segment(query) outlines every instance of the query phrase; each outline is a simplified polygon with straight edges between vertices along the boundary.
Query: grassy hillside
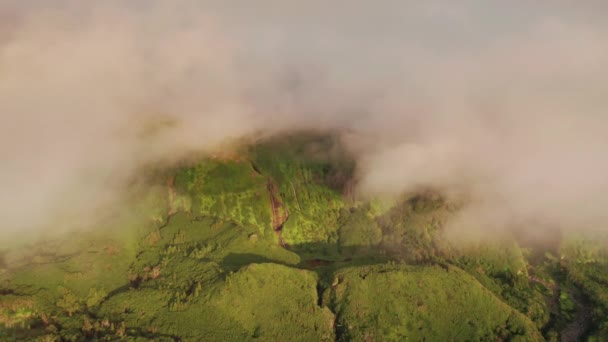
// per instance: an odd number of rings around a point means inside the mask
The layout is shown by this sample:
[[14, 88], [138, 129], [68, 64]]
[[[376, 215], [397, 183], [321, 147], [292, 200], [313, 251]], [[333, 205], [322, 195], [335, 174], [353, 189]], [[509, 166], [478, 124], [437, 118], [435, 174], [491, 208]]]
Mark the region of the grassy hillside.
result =
[[409, 341], [466, 341], [475, 340], [492, 341], [501, 340], [524, 341], [534, 341], [542, 339], [540, 334], [529, 319], [503, 302], [465, 272], [454, 267], [389, 265], [346, 269], [337, 273], [331, 291], [331, 295], [340, 319], [338, 323], [341, 340], [367, 341]]
[[538, 340], [577, 336], [604, 340], [607, 329], [606, 244], [577, 243], [574, 237], [564, 240], [562, 246], [550, 251], [524, 249], [513, 236], [492, 244], [454, 245], [443, 236], [443, 225], [458, 209], [435, 194], [421, 194], [390, 201], [360, 201], [352, 194], [354, 166], [335, 138], [309, 135], [296, 135], [264, 141], [233, 153], [202, 159], [198, 162], [156, 174], [120, 215], [104, 221], [98, 228], [31, 243], [24, 248], [5, 249], [0, 260], [0, 340], [79, 341], [89, 340], [222, 341], [301, 341]]

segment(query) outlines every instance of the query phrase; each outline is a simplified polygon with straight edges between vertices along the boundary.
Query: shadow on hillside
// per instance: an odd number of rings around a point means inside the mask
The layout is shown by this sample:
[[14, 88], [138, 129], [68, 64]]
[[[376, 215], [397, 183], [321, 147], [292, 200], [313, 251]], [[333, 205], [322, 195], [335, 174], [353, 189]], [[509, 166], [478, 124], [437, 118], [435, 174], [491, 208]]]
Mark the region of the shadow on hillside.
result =
[[[220, 264], [223, 269], [235, 272], [250, 264], [257, 263], [273, 263], [304, 270], [308, 270], [316, 272], [319, 276], [321, 282], [326, 281], [331, 282], [335, 273], [345, 268], [356, 266], [358, 267], [370, 266], [387, 263], [389, 261], [401, 261], [404, 257], [393, 252], [389, 253], [386, 249], [379, 245], [373, 246], [362, 246], [340, 247], [335, 243], [307, 243], [298, 245], [292, 245], [286, 248], [300, 257], [300, 262], [297, 264], [288, 264], [281, 260], [276, 260], [263, 255], [259, 255], [248, 253], [232, 253], [225, 257]], [[428, 262], [417, 262], [417, 264], [422, 263], [435, 263], [428, 260]]]
[[407, 253], [403, 253], [381, 245], [341, 247], [334, 243], [306, 243], [308, 244], [292, 245], [286, 248], [300, 256], [300, 262], [296, 264], [290, 264], [263, 255], [232, 253], [225, 257], [220, 264], [223, 269], [235, 272], [251, 264], [260, 263], [273, 263], [297, 269], [312, 271], [318, 275], [317, 292], [318, 306], [332, 306], [332, 303], [324, 303], [324, 291], [331, 287], [337, 274], [342, 270], [352, 267], [362, 267], [386, 264], [390, 261], [400, 262], [405, 260], [408, 264], [427, 265], [437, 265], [449, 271], [449, 265], [437, 259], [417, 260], [419, 261], [408, 260]]
[[315, 270], [319, 268], [357, 266], [372, 265], [386, 262], [390, 260], [395, 260], [394, 256], [387, 255], [383, 248], [376, 246], [358, 246], [343, 248], [338, 248], [337, 244], [321, 243], [308, 243], [297, 245], [290, 245], [286, 249], [298, 255], [301, 261], [295, 265], [286, 263], [280, 260], [276, 260], [263, 255], [247, 253], [242, 254], [238, 253], [232, 253], [225, 257], [220, 264], [224, 269], [234, 271], [239, 269], [252, 263], [273, 263], [303, 269]]
[[221, 265], [222, 269], [229, 271], [237, 271], [242, 268], [250, 264], [259, 263], [272, 263], [279, 264], [287, 266], [294, 266], [285, 263], [281, 261], [271, 259], [266, 256], [248, 253], [240, 254], [242, 253], [230, 253], [222, 260]]

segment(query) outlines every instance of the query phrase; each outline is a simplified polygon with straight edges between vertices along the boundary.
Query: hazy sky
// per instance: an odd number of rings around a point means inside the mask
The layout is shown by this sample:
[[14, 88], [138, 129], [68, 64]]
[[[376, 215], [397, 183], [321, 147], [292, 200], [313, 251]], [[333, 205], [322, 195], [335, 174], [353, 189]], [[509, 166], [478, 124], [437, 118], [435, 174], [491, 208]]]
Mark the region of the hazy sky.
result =
[[[495, 229], [528, 221], [563, 227], [604, 229], [608, 202], [607, 114], [608, 28], [605, 19], [608, 7], [603, 1], [410, 1], [42, 1], [4, 0], [0, 5], [0, 197], [1, 231], [41, 228], [59, 216], [75, 223], [93, 221], [100, 208], [119, 199], [124, 184], [144, 164], [175, 161], [196, 150], [210, 150], [229, 139], [314, 128], [339, 130], [359, 161], [360, 191], [375, 194], [394, 194], [429, 186], [471, 197], [470, 209], [463, 212], [460, 224]], [[158, 131], [158, 123], [171, 123]]]

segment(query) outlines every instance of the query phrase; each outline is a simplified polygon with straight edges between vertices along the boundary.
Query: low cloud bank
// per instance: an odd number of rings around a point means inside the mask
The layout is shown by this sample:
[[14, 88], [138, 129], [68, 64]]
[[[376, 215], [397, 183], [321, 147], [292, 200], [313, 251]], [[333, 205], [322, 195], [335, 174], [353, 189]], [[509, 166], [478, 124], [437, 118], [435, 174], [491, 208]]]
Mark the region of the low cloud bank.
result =
[[600, 15], [606, 6], [598, 1], [576, 6], [567, 2], [513, 3], [471, 0], [452, 4], [442, 1], [388, 1], [373, 4], [369, 1], [265, 1], [253, 3], [230, 1], [110, 1], [94, 4], [78, 1], [7, 1], [0, 5], [0, 208], [1, 232], [28, 232], [63, 218], [75, 224], [93, 222], [100, 209], [118, 200], [124, 186], [142, 166], [159, 162], [173, 162], [197, 151], [212, 150], [229, 140], [313, 129], [338, 131], [357, 158], [361, 193], [389, 196], [430, 186], [454, 197], [466, 195], [471, 202], [453, 223], [456, 227], [478, 227], [490, 231], [532, 222], [540, 226], [573, 229], [606, 230], [608, 197], [608, 124], [606, 88], [608, 77], [608, 26]]

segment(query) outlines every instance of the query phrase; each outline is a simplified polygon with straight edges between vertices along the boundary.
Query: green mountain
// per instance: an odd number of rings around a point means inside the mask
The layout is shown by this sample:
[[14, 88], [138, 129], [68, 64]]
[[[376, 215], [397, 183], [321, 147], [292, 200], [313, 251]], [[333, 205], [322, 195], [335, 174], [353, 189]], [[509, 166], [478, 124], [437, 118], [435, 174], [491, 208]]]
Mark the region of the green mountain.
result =
[[391, 200], [360, 200], [353, 194], [355, 165], [334, 137], [302, 134], [271, 139], [149, 176], [149, 186], [133, 195], [131, 201], [117, 215], [102, 221], [96, 229], [76, 232], [5, 249], [0, 256], [0, 340], [77, 341], [101, 340], [164, 341], [477, 341], [608, 340], [608, 248], [605, 239], [565, 236], [550, 246], [531, 245], [511, 235], [499, 241], [465, 245], [452, 243], [443, 233], [444, 224], [459, 208], [431, 192]]

